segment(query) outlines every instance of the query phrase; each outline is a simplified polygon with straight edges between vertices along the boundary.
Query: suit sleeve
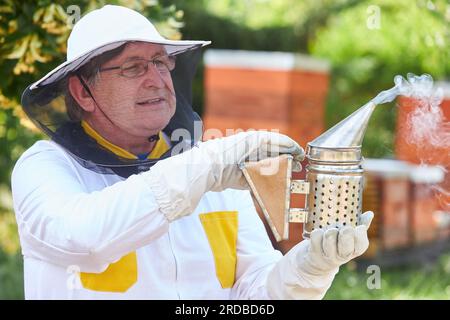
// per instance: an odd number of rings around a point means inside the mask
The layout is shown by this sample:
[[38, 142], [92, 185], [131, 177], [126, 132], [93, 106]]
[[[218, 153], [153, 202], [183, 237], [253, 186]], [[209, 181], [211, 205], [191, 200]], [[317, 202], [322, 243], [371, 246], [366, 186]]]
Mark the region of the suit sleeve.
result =
[[12, 173], [12, 190], [15, 210], [23, 254], [62, 266], [78, 265], [83, 272], [101, 272], [124, 255], [151, 242], [167, 232], [169, 223], [158, 207], [144, 175], [134, 175], [123, 181], [118, 182], [99, 191], [87, 192], [79, 176], [79, 170], [74, 169], [75, 165], [64, 152], [47, 142], [45, 147], [24, 154], [17, 163]]

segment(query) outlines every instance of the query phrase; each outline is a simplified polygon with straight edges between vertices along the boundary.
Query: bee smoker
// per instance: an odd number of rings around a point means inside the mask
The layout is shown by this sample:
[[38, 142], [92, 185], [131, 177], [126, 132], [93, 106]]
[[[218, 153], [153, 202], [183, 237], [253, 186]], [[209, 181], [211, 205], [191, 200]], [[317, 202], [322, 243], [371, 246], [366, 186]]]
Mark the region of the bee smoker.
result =
[[[288, 239], [289, 223], [304, 223], [303, 238], [309, 238], [311, 232], [315, 229], [341, 228], [345, 226], [357, 226], [362, 209], [363, 176], [361, 148], [365, 132], [371, 115], [377, 105], [371, 101], [334, 126], [312, 141], [307, 144], [306, 153], [307, 163], [305, 180], [292, 180], [293, 157], [289, 155], [285, 155], [256, 162], [244, 162], [240, 166], [254, 196], [261, 209], [277, 241]], [[290, 208], [290, 202], [291, 194], [301, 193], [306, 195], [305, 208]], [[268, 162], [276, 162], [278, 170], [273, 174], [264, 174], [262, 168], [267, 167]]]

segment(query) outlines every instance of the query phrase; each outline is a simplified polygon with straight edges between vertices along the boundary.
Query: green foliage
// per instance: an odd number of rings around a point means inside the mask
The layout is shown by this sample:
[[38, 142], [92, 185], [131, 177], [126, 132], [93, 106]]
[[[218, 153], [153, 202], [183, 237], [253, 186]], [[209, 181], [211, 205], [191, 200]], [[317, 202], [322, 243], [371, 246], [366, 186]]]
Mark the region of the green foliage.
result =
[[160, 2], [167, 4], [173, 3], [185, 12], [186, 27], [182, 29], [184, 38], [202, 37], [213, 41], [212, 46], [219, 48], [278, 51], [307, 51], [310, 40], [314, 38], [316, 29], [325, 24], [329, 16], [337, 13], [356, 4], [359, 0], [329, 0], [315, 1], [309, 0], [305, 1], [291, 0], [219, 0], [215, 1], [203, 0], [164, 0]]
[[[448, 6], [445, 1], [414, 1], [406, 0], [392, 1], [380, 0], [378, 1], [362, 1], [330, 17], [325, 25], [318, 30], [315, 40], [310, 42], [310, 49], [313, 54], [330, 60], [333, 66], [333, 73], [327, 111], [327, 120], [328, 126], [335, 123], [369, 100], [382, 90], [392, 87], [394, 75], [405, 75], [410, 71], [416, 74], [429, 73], [436, 79], [444, 79], [450, 75], [450, 34]], [[395, 111], [393, 104], [379, 107], [374, 114], [365, 139], [363, 152], [370, 157], [384, 157], [392, 155], [392, 145], [394, 141]], [[370, 25], [377, 18], [374, 10], [379, 10], [379, 28], [375, 25]]]
[[[447, 6], [446, 1], [436, 1], [432, 9], [426, 6], [424, 1], [418, 1], [402, 0], [393, 2], [384, 0], [377, 1], [361, 1], [358, 5], [343, 11], [338, 15], [330, 17], [328, 24], [317, 33], [317, 40], [312, 47], [313, 53], [327, 58], [335, 65], [342, 69], [352, 85], [383, 84], [391, 84], [393, 79], [390, 73], [399, 73], [403, 74], [409, 71], [414, 71], [418, 73], [428, 72], [438, 78], [446, 77], [450, 71], [449, 49], [450, 31], [448, 14], [446, 15]], [[378, 7], [380, 20], [379, 29], [374, 25], [372, 30], [368, 26], [372, 21], [372, 13], [368, 10], [369, 6]], [[347, 93], [354, 87], [347, 86]]]

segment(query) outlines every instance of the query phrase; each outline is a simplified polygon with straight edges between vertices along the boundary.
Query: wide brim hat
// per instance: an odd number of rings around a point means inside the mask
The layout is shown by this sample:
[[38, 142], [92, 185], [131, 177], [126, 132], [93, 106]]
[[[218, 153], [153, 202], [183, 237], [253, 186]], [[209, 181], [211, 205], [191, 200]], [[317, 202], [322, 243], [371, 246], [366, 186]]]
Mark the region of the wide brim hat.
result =
[[[50, 137], [54, 141], [64, 148], [81, 164], [88, 169], [104, 173], [115, 173], [124, 177], [147, 170], [158, 161], [173, 155], [173, 150], [185, 151], [201, 139], [202, 127], [200, 116], [192, 110], [192, 83], [198, 63], [201, 57], [201, 47], [210, 44], [210, 41], [170, 40], [162, 37], [150, 21], [138, 12], [121, 6], [107, 5], [85, 15], [74, 26], [68, 40], [67, 57], [66, 61], [55, 68], [43, 77], [26, 88], [23, 93], [21, 103], [24, 111], [34, 124]], [[67, 77], [76, 74], [79, 69], [93, 58], [101, 54], [119, 47], [126, 43], [136, 41], [163, 45], [168, 55], [177, 55], [175, 70], [170, 71], [176, 96], [176, 110], [168, 125], [162, 130], [167, 137], [177, 136], [178, 128], [188, 133], [173, 143], [171, 149], [157, 159], [134, 160], [124, 159], [101, 147], [84, 132], [79, 121], [71, 119], [66, 106], [67, 96]]]
[[164, 38], [147, 18], [138, 12], [125, 7], [113, 5], [107, 5], [99, 9], [92, 11], [80, 19], [74, 26], [67, 43], [67, 60], [52, 70], [43, 77], [31, 85], [30, 90], [46, 85], [59, 80], [71, 72], [78, 69], [92, 58], [105, 52], [116, 48], [127, 42], [134, 41], [139, 41], [163, 45], [168, 55], [176, 55], [186, 51], [205, 46], [211, 43], [210, 41], [172, 40]]

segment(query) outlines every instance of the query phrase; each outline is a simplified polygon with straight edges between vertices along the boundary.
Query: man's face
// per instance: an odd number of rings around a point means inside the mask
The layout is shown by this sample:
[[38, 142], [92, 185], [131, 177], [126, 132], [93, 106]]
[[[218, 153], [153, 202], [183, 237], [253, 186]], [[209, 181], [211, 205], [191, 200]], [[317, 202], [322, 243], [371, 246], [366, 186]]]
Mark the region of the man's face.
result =
[[[148, 137], [155, 134], [161, 130], [168, 124], [176, 109], [176, 98], [170, 72], [160, 73], [153, 64], [149, 62], [147, 72], [140, 76], [133, 78], [124, 77], [120, 75], [120, 69], [103, 71], [95, 85], [91, 86], [94, 97], [101, 110], [96, 110], [90, 116], [90, 120], [101, 132], [102, 126], [113, 125], [116, 133], [125, 136]], [[159, 45], [140, 42], [134, 42], [128, 44], [120, 54], [103, 65], [102, 69], [119, 66], [128, 61], [136, 59], [143, 59], [150, 60], [156, 57], [166, 54], [163, 46]]]

